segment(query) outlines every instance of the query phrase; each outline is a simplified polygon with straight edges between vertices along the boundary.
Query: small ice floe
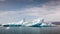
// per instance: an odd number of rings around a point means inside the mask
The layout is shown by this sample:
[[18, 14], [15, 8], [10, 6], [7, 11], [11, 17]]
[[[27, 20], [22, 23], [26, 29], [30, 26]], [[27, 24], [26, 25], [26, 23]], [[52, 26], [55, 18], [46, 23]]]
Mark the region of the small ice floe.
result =
[[7, 30], [11, 28], [10, 27], [6, 27]]

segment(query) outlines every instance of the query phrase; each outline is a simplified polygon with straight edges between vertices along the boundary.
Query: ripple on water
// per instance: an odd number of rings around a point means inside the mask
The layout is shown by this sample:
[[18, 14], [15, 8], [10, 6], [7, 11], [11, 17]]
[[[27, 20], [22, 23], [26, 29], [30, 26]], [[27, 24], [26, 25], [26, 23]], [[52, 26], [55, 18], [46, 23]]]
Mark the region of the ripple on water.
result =
[[60, 34], [60, 27], [40, 27], [42, 28], [38, 27], [8, 27], [6, 30], [6, 27], [0, 27], [0, 34]]

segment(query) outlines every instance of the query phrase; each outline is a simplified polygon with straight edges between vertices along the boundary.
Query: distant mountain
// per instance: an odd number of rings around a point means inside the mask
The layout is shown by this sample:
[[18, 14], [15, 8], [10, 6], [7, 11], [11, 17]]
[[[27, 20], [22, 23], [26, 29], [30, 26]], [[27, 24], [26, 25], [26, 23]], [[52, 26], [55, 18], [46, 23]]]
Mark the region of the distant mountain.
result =
[[60, 25], [60, 22], [52, 22], [52, 24]]

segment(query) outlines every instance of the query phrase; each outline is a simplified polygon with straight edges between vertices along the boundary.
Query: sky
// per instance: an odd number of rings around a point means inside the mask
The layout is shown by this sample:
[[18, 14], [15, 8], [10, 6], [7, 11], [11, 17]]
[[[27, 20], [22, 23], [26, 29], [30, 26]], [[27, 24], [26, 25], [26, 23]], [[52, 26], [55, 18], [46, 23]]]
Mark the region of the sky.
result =
[[60, 0], [0, 0], [0, 23], [8, 23], [17, 22], [24, 18], [28, 21], [29, 20], [31, 20], [35, 18], [41, 18], [41, 17], [45, 19], [45, 22], [60, 21]]

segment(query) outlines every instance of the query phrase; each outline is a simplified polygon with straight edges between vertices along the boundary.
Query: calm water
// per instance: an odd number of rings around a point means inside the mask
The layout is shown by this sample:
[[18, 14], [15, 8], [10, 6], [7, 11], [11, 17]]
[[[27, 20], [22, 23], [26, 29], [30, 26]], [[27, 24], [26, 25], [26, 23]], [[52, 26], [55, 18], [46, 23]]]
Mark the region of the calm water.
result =
[[10, 27], [10, 29], [9, 29], [5, 27], [0, 27], [0, 34], [60, 34], [60, 27], [39, 27], [41, 28], [37, 27]]

